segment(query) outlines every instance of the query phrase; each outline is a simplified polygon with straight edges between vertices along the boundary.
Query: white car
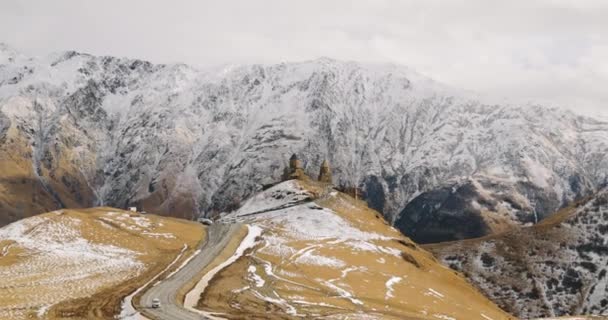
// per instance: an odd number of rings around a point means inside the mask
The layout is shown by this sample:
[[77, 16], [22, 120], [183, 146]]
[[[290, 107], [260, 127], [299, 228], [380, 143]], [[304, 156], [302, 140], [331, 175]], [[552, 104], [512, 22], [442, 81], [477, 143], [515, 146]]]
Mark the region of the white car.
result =
[[161, 306], [160, 300], [158, 298], [154, 298], [152, 301], [152, 308], [160, 308]]

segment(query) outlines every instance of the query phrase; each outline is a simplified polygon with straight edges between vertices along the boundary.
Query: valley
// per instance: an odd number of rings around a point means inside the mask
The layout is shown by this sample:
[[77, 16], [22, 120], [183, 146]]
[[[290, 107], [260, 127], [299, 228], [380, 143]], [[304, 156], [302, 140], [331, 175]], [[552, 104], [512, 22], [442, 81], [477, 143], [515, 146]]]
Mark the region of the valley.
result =
[[[441, 319], [466, 317], [470, 319], [512, 319], [454, 272], [441, 265], [429, 254], [387, 224], [380, 214], [368, 208], [365, 203], [334, 190], [329, 185], [309, 180], [291, 180], [281, 183], [251, 198], [238, 210], [225, 216], [208, 229], [196, 223], [106, 208], [58, 211], [22, 220], [0, 229], [0, 242], [4, 247], [1, 271], [10, 285], [3, 293], [22, 298], [22, 302], [3, 299], [0, 318], [15, 319], [34, 317], [52, 319], [81, 317], [105, 319], [113, 314], [125, 319], [199, 319], [199, 313], [212, 319], [265, 318], [270, 307], [274, 318], [322, 317], [335, 318], [364, 317], [368, 319]], [[29, 275], [16, 275], [12, 270], [28, 271], [21, 265], [46, 255], [54, 254], [54, 264], [40, 262], [48, 273], [31, 270]], [[162, 309], [150, 309], [151, 300], [162, 296]], [[73, 274], [87, 287], [79, 287], [65, 277]], [[58, 262], [64, 252], [73, 257], [63, 264]], [[141, 286], [128, 300], [122, 300], [125, 296]], [[45, 250], [43, 240], [53, 247]], [[293, 205], [304, 197], [309, 200]], [[19, 252], [30, 251], [26, 258]], [[132, 300], [133, 308], [124, 304]], [[55, 239], [47, 240], [50, 235], [56, 235]], [[57, 287], [62, 282], [68, 287]], [[71, 248], [79, 243], [78, 250]]]
[[[237, 210], [223, 214], [211, 227], [183, 220], [110, 208], [64, 209], [24, 219], [0, 228], [1, 274], [4, 278], [0, 319], [60, 319], [85, 317], [89, 319], [268, 319], [296, 319], [309, 317], [332, 319], [526, 319], [573, 314], [602, 314], [605, 297], [605, 265], [603, 233], [607, 194], [605, 190], [572, 205], [531, 227], [521, 227], [480, 238], [421, 246], [404, 236], [364, 202], [337, 190], [329, 183], [316, 181], [302, 173], [296, 178], [274, 184], [246, 200]], [[160, 298], [161, 308], [151, 308], [152, 301]], [[290, 172], [299, 172], [300, 162], [294, 162]], [[570, 319], [602, 319], [581, 316]]]
[[[412, 319], [454, 320], [545, 319], [603, 319], [608, 313], [608, 240], [608, 120], [539, 105], [499, 102], [438, 83], [403, 66], [321, 58], [299, 62], [198, 67], [181, 64], [156, 64], [143, 60], [66, 51], [31, 57], [0, 43], [0, 319]], [[136, 213], [118, 208], [136, 207]]]

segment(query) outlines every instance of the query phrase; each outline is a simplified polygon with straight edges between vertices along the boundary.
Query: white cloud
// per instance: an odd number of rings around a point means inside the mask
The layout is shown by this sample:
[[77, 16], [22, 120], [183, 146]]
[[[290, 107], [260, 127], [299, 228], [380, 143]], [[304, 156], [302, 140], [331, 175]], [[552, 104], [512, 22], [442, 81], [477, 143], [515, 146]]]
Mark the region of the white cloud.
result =
[[31, 53], [42, 53], [54, 50], [74, 49], [99, 54], [140, 57], [159, 62], [184, 62], [197, 65], [228, 63], [273, 62], [309, 59], [325, 56], [349, 60], [393, 62], [406, 65], [435, 79], [463, 89], [524, 100], [531, 99], [591, 112], [608, 110], [608, 91], [603, 88], [608, 79], [608, 2], [601, 0], [528, 0], [514, 1], [460, 0], [391, 1], [387, 0], [227, 1], [66, 1], [5, 0], [0, 3], [0, 40]]

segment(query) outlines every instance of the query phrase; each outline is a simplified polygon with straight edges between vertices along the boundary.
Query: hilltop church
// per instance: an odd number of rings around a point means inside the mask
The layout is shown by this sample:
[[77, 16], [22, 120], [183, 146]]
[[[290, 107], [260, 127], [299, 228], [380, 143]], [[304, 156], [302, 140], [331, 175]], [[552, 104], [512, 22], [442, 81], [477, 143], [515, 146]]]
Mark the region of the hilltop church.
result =
[[[296, 154], [293, 154], [289, 160], [289, 166], [285, 168], [283, 176], [283, 180], [298, 179], [303, 180], [310, 179], [305, 173], [303, 168], [302, 163], [298, 158]], [[321, 166], [317, 181], [325, 183], [332, 184], [332, 176], [328, 161], [324, 160]]]

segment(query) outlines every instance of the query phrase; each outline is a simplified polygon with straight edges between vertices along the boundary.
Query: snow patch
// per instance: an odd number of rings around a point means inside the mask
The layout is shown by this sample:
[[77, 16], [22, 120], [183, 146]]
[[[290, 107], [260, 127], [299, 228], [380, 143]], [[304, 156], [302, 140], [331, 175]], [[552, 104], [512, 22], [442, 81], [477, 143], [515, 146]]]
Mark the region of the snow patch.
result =
[[256, 272], [257, 268], [254, 266], [252, 265], [248, 267], [248, 272], [250, 276], [251, 279], [255, 282], [255, 286], [259, 288], [264, 286], [265, 282], [264, 279], [259, 276]]
[[210, 280], [220, 271], [234, 262], [243, 255], [244, 251], [254, 246], [256, 238], [261, 235], [262, 229], [256, 226], [247, 225], [248, 232], [234, 254], [229, 258], [211, 270], [206, 274], [202, 278], [191, 291], [186, 294], [184, 302], [184, 307], [189, 310], [203, 315], [211, 319], [223, 319], [220, 317], [214, 316], [212, 313], [197, 309], [195, 307], [201, 295], [205, 290]]
[[394, 297], [393, 292], [394, 294], [394, 290], [393, 286], [398, 283], [402, 281], [402, 279], [403, 278], [394, 276], [387, 280], [385, 284], [387, 291], [386, 290], [385, 300], [387, 300]]
[[428, 288], [428, 291], [424, 294], [428, 296], [433, 296], [439, 298], [444, 298], [444, 295], [435, 290], [431, 288]]
[[319, 266], [327, 266], [335, 268], [341, 268], [345, 266], [344, 262], [336, 258], [319, 255], [313, 253], [314, 250], [309, 250], [299, 256], [295, 259], [295, 263], [302, 264], [314, 265]]

